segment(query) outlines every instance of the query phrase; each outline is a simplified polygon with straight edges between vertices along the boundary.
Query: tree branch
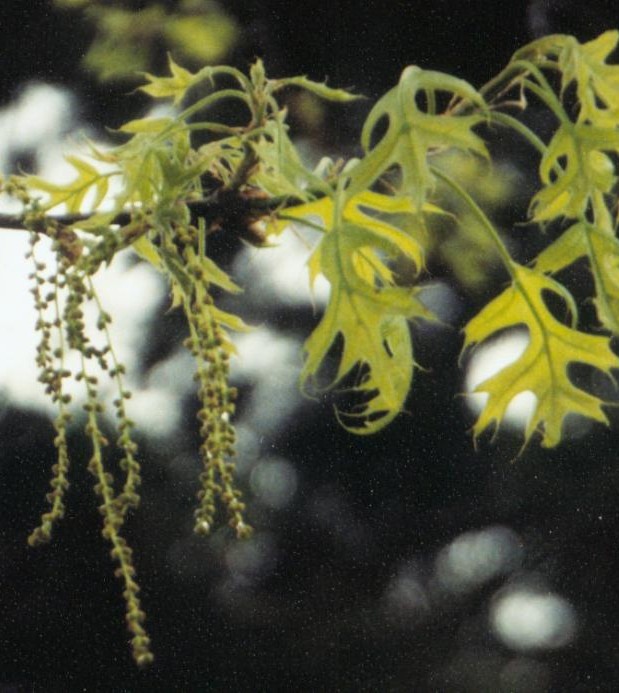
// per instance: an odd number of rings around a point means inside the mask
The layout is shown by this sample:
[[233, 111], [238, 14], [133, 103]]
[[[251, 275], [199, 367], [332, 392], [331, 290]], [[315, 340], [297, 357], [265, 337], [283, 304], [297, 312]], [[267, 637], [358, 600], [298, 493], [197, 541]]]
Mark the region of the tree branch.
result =
[[[204, 198], [185, 202], [190, 211], [192, 219], [204, 218], [208, 225], [219, 219], [255, 219], [283, 207], [301, 204], [304, 200], [288, 196], [265, 197], [252, 195], [252, 191], [242, 191], [221, 189]], [[22, 231], [37, 230], [28, 227], [24, 220], [27, 213], [19, 215], [10, 215], [0, 214], [0, 228], [4, 230], [13, 230]], [[56, 215], [44, 215], [51, 221], [62, 226], [71, 226], [88, 219], [97, 212], [93, 211], [88, 213]], [[126, 210], [118, 213], [111, 221], [110, 225], [126, 226], [132, 219], [132, 214]], [[314, 197], [322, 197], [324, 193], [317, 193]]]

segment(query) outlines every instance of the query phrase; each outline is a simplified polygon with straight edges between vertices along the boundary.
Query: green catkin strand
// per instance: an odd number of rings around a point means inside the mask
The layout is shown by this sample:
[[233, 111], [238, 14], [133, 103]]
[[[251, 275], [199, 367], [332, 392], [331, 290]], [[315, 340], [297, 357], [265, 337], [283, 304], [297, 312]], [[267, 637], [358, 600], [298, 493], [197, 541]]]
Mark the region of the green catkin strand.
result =
[[[119, 564], [114, 574], [124, 581], [123, 597], [125, 601], [127, 626], [132, 636], [131, 645], [133, 658], [140, 667], [154, 661], [150, 647], [150, 639], [143, 626], [145, 615], [141, 607], [132, 550], [120, 533], [128, 507], [135, 501], [128, 502], [122, 493], [117, 496], [114, 486], [114, 478], [105, 465], [103, 450], [109, 444], [100, 427], [99, 420], [104, 411], [98, 392], [98, 378], [89, 374], [88, 362], [94, 359], [102, 370], [109, 372], [108, 362], [110, 351], [109, 344], [100, 349], [93, 345], [85, 332], [83, 305], [86, 300], [98, 300], [90, 278], [84, 279], [75, 267], [67, 276], [69, 292], [65, 314], [69, 345], [81, 354], [81, 370], [77, 377], [85, 383], [87, 400], [84, 406], [87, 416], [85, 431], [91, 442], [92, 454], [87, 468], [97, 481], [94, 489], [101, 502], [99, 511], [103, 518], [102, 536], [112, 545], [111, 556]], [[129, 464], [137, 463], [133, 458], [136, 448], [125, 448], [125, 464], [127, 475], [130, 471]], [[137, 481], [134, 477], [129, 489], [132, 497], [137, 498], [134, 485]], [[127, 394], [123, 389], [119, 399], [126, 399]], [[132, 462], [127, 464], [127, 449], [130, 453]], [[125, 437], [129, 434], [126, 424], [124, 428]], [[115, 368], [118, 373], [119, 364], [115, 361]]]
[[93, 285], [92, 278], [88, 277], [89, 292], [93, 297], [99, 312], [97, 323], [97, 328], [103, 332], [112, 368], [109, 369], [109, 376], [115, 381], [117, 389], [117, 397], [113, 402], [119, 435], [116, 440], [116, 446], [123, 453], [119, 465], [126, 475], [122, 491], [115, 501], [119, 511], [124, 517], [131, 508], [136, 508], [139, 504], [140, 499], [137, 490], [141, 483], [141, 472], [140, 465], [136, 457], [138, 450], [137, 444], [133, 440], [131, 434], [135, 424], [127, 415], [125, 401], [129, 399], [132, 394], [125, 388], [123, 377], [125, 373], [125, 366], [119, 362], [112, 344], [109, 328], [112, 318], [103, 308]]
[[194, 357], [197, 367], [195, 378], [198, 384], [198, 393], [201, 405], [197, 417], [200, 422], [200, 433], [202, 440], [200, 451], [203, 467], [200, 479], [202, 485], [198, 495], [199, 505], [195, 513], [195, 531], [199, 534], [208, 534], [214, 525], [217, 500], [222, 503], [228, 515], [228, 523], [234, 530], [238, 538], [248, 538], [253, 531], [244, 518], [245, 505], [235, 481], [235, 455], [236, 435], [232, 420], [235, 410], [236, 389], [229, 385], [230, 372], [229, 367], [230, 349], [223, 328], [213, 316], [213, 302], [199, 262], [192, 247], [186, 246], [184, 256], [188, 271], [194, 280], [192, 297], [185, 299], [183, 306], [189, 328], [189, 336], [184, 343]]
[[[109, 316], [102, 310], [90, 277], [85, 280], [78, 269], [71, 266], [62, 250], [56, 247], [58, 269], [46, 280], [43, 275], [47, 267], [36, 259], [34, 248], [41, 238], [33, 232], [28, 256], [34, 263], [32, 292], [37, 312], [37, 329], [41, 334], [36, 360], [40, 370], [39, 378], [46, 387], [46, 392], [59, 407], [59, 413], [55, 421], [56, 436], [54, 441], [58, 454], [50, 484], [52, 491], [46, 496], [52, 508], [42, 516], [40, 525], [33, 530], [28, 539], [30, 545], [35, 546], [50, 540], [53, 525], [65, 514], [64, 494], [69, 485], [68, 479], [69, 463], [66, 429], [70, 416], [67, 410], [70, 398], [62, 389], [63, 379], [71, 375], [64, 367], [66, 345], [81, 354], [81, 369], [75, 377], [86, 385], [87, 402], [84, 406], [87, 416], [85, 431], [91, 442], [93, 452], [87, 467], [96, 479], [95, 492], [102, 502], [99, 508], [104, 524], [102, 534], [112, 544], [111, 555], [118, 565], [115, 575], [123, 580], [127, 627], [132, 635], [131, 642], [133, 658], [140, 667], [153, 661], [149, 638], [143, 626], [145, 615], [141, 607], [132, 551], [120, 533], [128, 508], [137, 505], [139, 498], [135, 492], [140, 480], [139, 466], [135, 458], [137, 449], [130, 436], [132, 425], [125, 412], [124, 402], [130, 394], [123, 387], [121, 375], [124, 370], [112, 350], [107, 327]], [[99, 419], [104, 409], [99, 400], [97, 378], [88, 373], [87, 362], [93, 358], [104, 371], [108, 370], [108, 354], [114, 364], [113, 374], [119, 389], [119, 396], [115, 403], [119, 433], [118, 444], [124, 455], [120, 463], [127, 476], [123, 492], [116, 496], [112, 474], [105, 468], [103, 452], [108, 443], [100, 428]], [[85, 332], [83, 305], [85, 300], [95, 300], [100, 310], [98, 326], [105, 334], [107, 345], [102, 348], [94, 347]], [[60, 309], [59, 290], [66, 287], [68, 292], [64, 313]], [[52, 331], [56, 331], [59, 345], [55, 350], [52, 346]], [[53, 319], [48, 318], [49, 307], [53, 306]], [[66, 341], [63, 332], [63, 325], [66, 330]]]
[[[42, 334], [37, 348], [36, 363], [40, 370], [39, 379], [45, 386], [45, 392], [57, 406], [58, 412], [53, 424], [55, 430], [54, 445], [57, 451], [57, 460], [52, 467], [51, 490], [46, 497], [51, 509], [42, 514], [40, 523], [31, 533], [28, 538], [29, 545], [36, 546], [50, 541], [53, 526], [65, 516], [65, 493], [69, 487], [68, 473], [70, 464], [67, 441], [67, 426], [71, 418], [67, 408], [71, 398], [63, 390], [63, 380], [71, 375], [64, 367], [64, 341], [62, 331], [58, 293], [63, 283], [59, 270], [50, 275], [47, 281], [43, 275], [46, 265], [36, 260], [35, 247], [41, 238], [33, 232], [30, 238], [30, 248], [26, 256], [34, 262], [34, 269], [30, 277], [33, 281], [32, 292], [37, 313], [36, 329]], [[59, 346], [54, 350], [51, 341], [53, 331], [57, 335]], [[53, 309], [53, 316], [51, 320], [46, 316], [51, 305]], [[47, 283], [51, 291], [44, 294]]]

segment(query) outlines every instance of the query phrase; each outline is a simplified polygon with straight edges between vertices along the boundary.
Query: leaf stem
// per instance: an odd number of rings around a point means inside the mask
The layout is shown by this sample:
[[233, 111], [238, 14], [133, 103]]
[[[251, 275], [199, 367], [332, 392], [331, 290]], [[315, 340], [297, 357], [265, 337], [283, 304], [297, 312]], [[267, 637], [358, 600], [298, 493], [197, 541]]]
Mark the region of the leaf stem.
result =
[[466, 205], [475, 217], [480, 223], [493, 243], [506, 269], [514, 281], [516, 279], [515, 264], [494, 226], [487, 216], [471, 196], [461, 185], [435, 166], [431, 166], [432, 173], [450, 187]]
[[516, 118], [505, 113], [497, 111], [491, 111], [491, 121], [509, 128], [515, 131], [531, 144], [536, 149], [543, 155], [546, 151], [547, 148], [543, 141], [529, 128]]

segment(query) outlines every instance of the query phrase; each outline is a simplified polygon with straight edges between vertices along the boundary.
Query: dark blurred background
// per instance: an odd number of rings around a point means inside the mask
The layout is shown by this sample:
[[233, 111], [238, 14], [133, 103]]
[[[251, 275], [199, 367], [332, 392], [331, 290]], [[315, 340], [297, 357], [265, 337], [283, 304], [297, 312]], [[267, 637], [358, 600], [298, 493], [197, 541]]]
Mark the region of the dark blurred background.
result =
[[[291, 399], [290, 415], [262, 422], [252, 392], [278, 399], [278, 388], [265, 389], [263, 372], [249, 376], [239, 367], [240, 468], [256, 538], [240, 545], [223, 529], [207, 540], [191, 534], [195, 475], [199, 470], [192, 395], [183, 396], [178, 427], [164, 442], [145, 433], [141, 441], [144, 470], [143, 502], [126, 529], [135, 554], [156, 660], [150, 669], [138, 672], [129, 656], [120, 589], [103, 539], [79, 431], [72, 437], [73, 477], [67, 516], [49, 547], [29, 549], [25, 540], [42, 510], [54, 453], [52, 425], [40, 412], [20, 408], [5, 396], [0, 414], [0, 691], [375, 691], [466, 692], [619, 691], [619, 421], [612, 411], [615, 428], [589, 427], [550, 452], [533, 445], [514, 463], [522, 439], [508, 431], [474, 449], [468, 432], [473, 417], [456, 393], [463, 391], [460, 329], [484, 297], [469, 298], [456, 287], [458, 313], [452, 328], [415, 329], [416, 359], [426, 370], [417, 372], [406, 414], [375, 438], [354, 438], [339, 427], [328, 406]], [[614, 1], [450, 2], [315, 2], [298, 5], [280, 0], [248, 0], [224, 5], [243, 33], [228, 59], [242, 67], [261, 55], [273, 76], [304, 73], [335, 86], [351, 87], [373, 99], [392, 86], [407, 63], [453, 73], [479, 86], [499, 70], [518, 46], [546, 33], [572, 33], [584, 41], [619, 25], [619, 11]], [[2, 3], [2, 56], [0, 105], [7, 109], [27, 83], [45, 82], [72, 90], [80, 120], [100, 128], [138, 116], [147, 103], [128, 83], [101, 83], [78, 67], [95, 31], [77, 12], [55, 9], [47, 0]], [[263, 298], [258, 292], [247, 303], [246, 318], [267, 328], [278, 343], [299, 343], [315, 320], [310, 307]], [[315, 138], [328, 155], [351, 150], [368, 106], [328, 111]], [[184, 337], [179, 317], [169, 313], [151, 325], [141, 359], [144, 374], [162, 364]], [[19, 151], [13, 163], [28, 159]]]

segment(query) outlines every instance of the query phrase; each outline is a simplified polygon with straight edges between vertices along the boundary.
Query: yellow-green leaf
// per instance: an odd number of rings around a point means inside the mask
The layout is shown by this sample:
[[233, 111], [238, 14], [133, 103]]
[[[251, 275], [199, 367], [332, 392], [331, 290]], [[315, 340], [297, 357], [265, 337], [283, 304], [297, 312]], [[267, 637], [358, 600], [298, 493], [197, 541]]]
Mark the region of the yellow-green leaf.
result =
[[612, 161], [606, 152], [611, 151], [619, 152], [619, 132], [613, 129], [597, 127], [589, 124], [563, 124], [558, 128], [540, 162], [540, 177], [545, 186], [532, 199], [533, 220], [538, 222], [551, 220], [560, 217], [577, 218], [584, 214], [592, 198], [597, 192], [604, 194], [609, 192], [617, 179]]
[[514, 280], [512, 285], [485, 307], [465, 328], [465, 348], [483, 342], [500, 331], [522, 325], [528, 329], [529, 340], [525, 351], [518, 359], [478, 385], [475, 391], [488, 393], [488, 400], [474, 427], [474, 435], [478, 436], [489, 426], [499, 426], [510, 403], [516, 395], [529, 390], [535, 395], [536, 402], [525, 430], [526, 442], [536, 431], [541, 433], [543, 446], [552, 447], [560, 443], [564, 419], [570, 414], [577, 414], [607, 424], [602, 399], [578, 387], [570, 380], [568, 369], [571, 364], [579, 363], [595, 367], [610, 376], [611, 370], [619, 367], [619, 358], [611, 351], [609, 338], [584, 333], [560, 322], [552, 315], [543, 298], [543, 292], [549, 292], [573, 303], [566, 290], [551, 278], [536, 270], [514, 265]]
[[582, 44], [573, 39], [567, 41], [559, 57], [559, 65], [562, 70], [562, 89], [564, 90], [575, 80], [577, 97], [580, 104], [579, 121], [588, 121], [614, 128], [619, 120], [619, 66], [606, 64], [606, 60], [615, 49], [619, 38], [619, 31], [613, 30], [604, 33], [592, 41]]
[[[434, 112], [438, 92], [446, 92], [462, 99], [484, 111], [485, 107], [483, 99], [476, 90], [465, 81], [442, 73], [422, 70], [413, 65], [405, 69], [398, 85], [379, 100], [370, 112], [363, 127], [361, 141], [367, 154], [350, 172], [351, 181], [347, 192], [352, 196], [369, 187], [376, 179], [393, 166], [399, 166], [401, 177], [398, 193], [411, 196], [416, 209], [420, 210], [429, 192], [433, 190], [434, 180], [427, 159], [429, 153], [438, 149], [454, 148], [475, 153], [487, 159], [488, 154], [485, 144], [471, 129], [486, 119], [484, 115], [462, 115], [438, 114]], [[388, 128], [375, 145], [371, 144], [377, 127], [386, 118]], [[418, 106], [418, 98], [425, 96], [427, 107], [425, 111]]]
[[142, 235], [130, 245], [138, 255], [158, 270], [163, 271], [163, 264], [160, 256], [152, 242], [144, 235]]
[[[367, 369], [348, 391], [361, 397], [361, 403], [355, 401], [352, 410], [335, 407], [342, 424], [356, 433], [372, 433], [386, 425], [401, 411], [412, 380], [413, 364], [412, 352], [406, 317], [412, 318], [425, 314], [412, 291], [393, 287], [388, 293], [370, 287], [357, 272], [350, 252], [356, 243], [357, 227], [347, 226], [325, 238], [319, 249], [321, 271], [331, 283], [331, 294], [326, 311], [320, 323], [305, 344], [306, 359], [301, 375], [303, 386], [308, 391], [337, 390], [338, 383], [357, 366], [366, 365]], [[333, 381], [321, 384], [319, 374], [324, 360], [339, 336], [343, 337], [343, 345], [338, 367]], [[345, 271], [341, 266], [342, 262], [346, 264]]]
[[[423, 216], [416, 214], [411, 198], [384, 195], [370, 191], [364, 191], [345, 202], [342, 214], [343, 221], [371, 231], [374, 235], [374, 244], [385, 242], [394, 250], [411, 260], [419, 272], [424, 266], [424, 250], [419, 240], [387, 220], [386, 215], [406, 214], [417, 220], [420, 226], [424, 226]], [[328, 195], [323, 198], [285, 209], [282, 213], [285, 218], [280, 220], [274, 220], [269, 227], [269, 233], [280, 233], [288, 224], [290, 218], [302, 220], [311, 217], [319, 217], [322, 227], [328, 229], [332, 227], [334, 222], [333, 216], [335, 211], [333, 198]], [[445, 213], [437, 206], [426, 203], [422, 208], [422, 212], [440, 214]], [[377, 257], [375, 267], [382, 263]]]
[[294, 77], [274, 80], [275, 90], [288, 86], [297, 86], [318, 96], [323, 99], [336, 102], [349, 102], [363, 97], [353, 94], [343, 89], [337, 89], [329, 87], [324, 83], [315, 82], [309, 79], [305, 76]]
[[579, 104], [578, 123], [590, 122], [605, 127], [615, 127], [619, 116], [619, 66], [606, 64], [607, 59], [614, 52], [619, 38], [619, 30], [610, 30], [605, 32], [593, 40], [583, 44], [570, 35], [550, 35], [537, 40], [520, 49], [514, 54], [513, 61], [522, 60], [530, 60], [546, 67], [552, 63], [561, 72], [561, 90], [563, 94], [574, 83]]
[[298, 153], [289, 136], [281, 115], [277, 115], [275, 120], [268, 122], [264, 128], [264, 135], [252, 143], [252, 147], [257, 156], [258, 162], [250, 178], [250, 182], [273, 196], [288, 196], [302, 200], [308, 199], [307, 188], [328, 191], [328, 187], [320, 177], [304, 166]]
[[160, 133], [174, 122], [173, 118], [167, 117], [150, 118], [148, 117], [130, 121], [122, 125], [119, 129], [119, 131], [132, 134], [143, 133], [149, 133], [153, 134]]
[[252, 328], [239, 316], [220, 309], [213, 305], [210, 309], [216, 321], [224, 326], [237, 332], [249, 332]]
[[535, 265], [540, 271], [554, 273], [558, 272], [585, 256], [588, 260], [590, 269], [594, 279], [596, 295], [594, 301], [598, 318], [601, 324], [616, 335], [619, 335], [619, 242], [615, 236], [609, 213], [598, 213], [597, 223], [590, 223], [584, 219], [572, 225], [535, 259]]
[[64, 203], [67, 208], [69, 214], [81, 213], [84, 200], [90, 191], [94, 191], [94, 197], [90, 203], [89, 207], [94, 210], [100, 205], [108, 191], [108, 184], [109, 174], [100, 172], [93, 166], [77, 156], [70, 155], [65, 157], [67, 161], [77, 171], [77, 177], [69, 183], [62, 185], [49, 182], [37, 176], [27, 176], [26, 181], [28, 187], [47, 193], [48, 200], [45, 206], [46, 211], [53, 209]]
[[178, 65], [169, 56], [169, 64], [171, 77], [158, 77], [145, 72], [145, 76], [150, 84], [140, 87], [140, 90], [155, 98], [172, 98], [175, 105], [180, 104], [187, 92], [194, 84], [194, 74]]
[[222, 270], [213, 260], [206, 256], [199, 259], [202, 275], [202, 280], [210, 284], [214, 284], [231, 293], [238, 293], [243, 290], [235, 283], [232, 280], [227, 273]]
[[[325, 314], [305, 345], [306, 359], [300, 379], [307, 392], [345, 392], [347, 400], [335, 403], [336, 414], [344, 426], [353, 432], [363, 434], [375, 432], [386, 425], [401, 411], [411, 383], [414, 363], [407, 320], [419, 318], [434, 319], [431, 314], [418, 299], [416, 289], [398, 285], [386, 260], [400, 256], [407, 257], [416, 263], [422, 263], [422, 250], [416, 241], [396, 227], [363, 212], [361, 208], [400, 210], [409, 208], [410, 202], [365, 193], [348, 202], [340, 214], [338, 200], [325, 198], [301, 206], [292, 212], [301, 216], [318, 215], [325, 225], [326, 232], [309, 260], [310, 280], [321, 274], [329, 281], [331, 290]], [[334, 376], [325, 382], [321, 377], [325, 360], [341, 338], [342, 346]], [[356, 375], [352, 385], [346, 381]]]

